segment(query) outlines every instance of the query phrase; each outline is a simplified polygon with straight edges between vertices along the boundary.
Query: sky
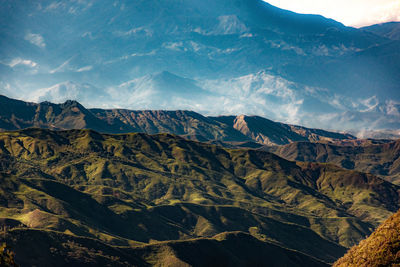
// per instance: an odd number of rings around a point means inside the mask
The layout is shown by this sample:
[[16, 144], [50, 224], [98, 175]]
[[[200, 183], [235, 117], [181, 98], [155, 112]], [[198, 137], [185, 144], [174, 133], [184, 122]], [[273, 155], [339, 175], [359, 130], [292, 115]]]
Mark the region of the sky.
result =
[[391, 21], [400, 21], [400, 0], [266, 0], [266, 2], [278, 7], [299, 13], [310, 14], [319, 14], [343, 23], [347, 26], [360, 27]]

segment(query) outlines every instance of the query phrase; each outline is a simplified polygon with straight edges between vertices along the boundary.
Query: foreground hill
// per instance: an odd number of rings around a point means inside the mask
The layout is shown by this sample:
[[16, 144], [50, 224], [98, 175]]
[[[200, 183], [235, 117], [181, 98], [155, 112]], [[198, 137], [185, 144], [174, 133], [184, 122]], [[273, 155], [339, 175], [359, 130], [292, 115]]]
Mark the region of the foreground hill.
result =
[[316, 259], [295, 251], [289, 250], [268, 242], [264, 242], [248, 234], [240, 232], [223, 233], [209, 238], [200, 238], [182, 241], [172, 241], [131, 247], [111, 246], [94, 239], [69, 235], [58, 232], [21, 229], [15, 229], [8, 234], [13, 240], [10, 244], [16, 248], [16, 252], [19, 256], [18, 263], [22, 266], [30, 266], [34, 264], [40, 266], [147, 266], [264, 266], [301, 266], [324, 267], [329, 265]]
[[294, 143], [283, 146], [271, 148], [269, 150], [282, 157], [288, 160], [295, 161], [332, 163], [343, 168], [356, 170], [371, 173], [379, 176], [395, 183], [400, 183], [400, 140], [397, 141], [351, 146], [303, 142]]
[[369, 266], [373, 267], [382, 266], [398, 266], [400, 263], [400, 212], [397, 212], [383, 223], [379, 228], [366, 239], [362, 241], [358, 245], [351, 248], [344, 257], [340, 258], [334, 265], [335, 267], [354, 266]]
[[[25, 129], [27, 130], [0, 133], [0, 216], [3, 222], [11, 228], [7, 235], [7, 241], [16, 252], [16, 260], [27, 265], [33, 264], [32, 259], [42, 253], [31, 249], [29, 258], [24, 258], [24, 247], [32, 245], [33, 240], [44, 240], [42, 246], [50, 242], [49, 261], [61, 256], [68, 260], [77, 257], [82, 260], [88, 257], [98, 264], [115, 256], [132, 263], [136, 260], [120, 254], [120, 250], [137, 251], [138, 259], [155, 262], [155, 256], [165, 261], [167, 256], [163, 251], [169, 251], [180, 260], [195, 265], [188, 257], [189, 252], [173, 240], [190, 241], [196, 253], [206, 253], [213, 246], [224, 255], [245, 251], [232, 260], [239, 265], [252, 257], [239, 243], [253, 242], [254, 246], [269, 250], [272, 263], [278, 253], [289, 263], [309, 261], [315, 263], [310, 257], [329, 263], [343, 255], [346, 249], [359, 241], [399, 208], [399, 187], [369, 174], [346, 170], [327, 164], [296, 164], [267, 152], [252, 150], [233, 150], [186, 140], [180, 137], [167, 134], [151, 135], [137, 133], [116, 135], [102, 134], [89, 130], [54, 131], [43, 129]], [[243, 232], [248, 234], [231, 234], [215, 237], [223, 232]], [[215, 259], [204, 256], [204, 264]], [[87, 240], [100, 244], [86, 245]], [[35, 233], [41, 237], [35, 238], [29, 237]], [[220, 238], [234, 241], [219, 242]]]
[[75, 101], [67, 101], [62, 104], [56, 104], [44, 102], [38, 104], [25, 102], [8, 98], [0, 95], [0, 130], [12, 130], [36, 127], [60, 130], [69, 129], [92, 129], [99, 132], [108, 133], [118, 133], [141, 132], [150, 134], [167, 133], [184, 136], [185, 138], [202, 141], [222, 141], [227, 145], [231, 144], [236, 145], [251, 142], [250, 146], [286, 144], [296, 141], [318, 141], [323, 140], [328, 141], [350, 139], [354, 139], [352, 135], [331, 132], [280, 123], [256, 116], [237, 116], [207, 117], [192, 111], [156, 111], [148, 110], [138, 111], [119, 109], [108, 110], [100, 109], [87, 109]]

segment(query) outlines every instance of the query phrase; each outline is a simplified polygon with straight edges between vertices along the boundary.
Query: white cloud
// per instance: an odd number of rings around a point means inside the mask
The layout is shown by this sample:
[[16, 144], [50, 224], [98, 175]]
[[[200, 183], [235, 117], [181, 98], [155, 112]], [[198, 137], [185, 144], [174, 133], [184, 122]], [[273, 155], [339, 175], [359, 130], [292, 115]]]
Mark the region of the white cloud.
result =
[[44, 10], [44, 12], [62, 12], [66, 11], [70, 14], [74, 15], [84, 11], [91, 7], [93, 5], [93, 1], [91, 0], [71, 0], [67, 1], [56, 1], [49, 4]]
[[41, 48], [45, 48], [46, 46], [46, 44], [44, 38], [40, 34], [28, 33], [27, 33], [24, 38], [26, 40], [30, 42], [30, 43], [35, 45]]
[[127, 31], [119, 31], [115, 32], [115, 36], [116, 35], [120, 37], [133, 36], [144, 36], [148, 37], [153, 35], [153, 31], [150, 29], [143, 27], [136, 27], [138, 28], [133, 28]]
[[52, 86], [47, 88], [43, 88], [35, 90], [28, 95], [27, 97], [29, 101], [37, 102], [48, 101], [57, 103], [61, 103], [67, 100], [76, 100], [88, 107], [95, 107], [105, 102], [104, 100], [109, 98], [106, 92], [102, 89], [86, 83], [82, 84], [75, 83], [70, 81], [66, 81]]
[[53, 2], [49, 4], [44, 10], [45, 11], [51, 11], [61, 8], [65, 8], [66, 4], [67, 3], [59, 2]]
[[70, 66], [70, 62], [76, 57], [74, 56], [73, 56], [67, 60], [57, 67], [49, 71], [50, 75], [51, 74], [62, 72], [82, 72], [89, 71], [93, 69], [93, 66], [91, 65], [84, 66], [82, 67], [78, 67]]
[[93, 66], [91, 65], [87, 65], [89, 66], [85, 66], [80, 68], [75, 71], [77, 72], [81, 72], [88, 71], [92, 70]]
[[61, 72], [65, 70], [67, 66], [73, 58], [72, 56], [71, 58], [70, 58], [64, 62], [59, 66], [56, 68], [52, 70], [51, 69], [49, 73], [52, 74], [59, 72]]
[[13, 68], [19, 65], [26, 66], [32, 68], [33, 68], [39, 65], [35, 62], [31, 60], [23, 59], [19, 58], [15, 58], [8, 63], [3, 63], [6, 65], [11, 66], [9, 67]]
[[336, 1], [328, 0], [299, 0], [295, 1], [291, 0], [267, 0], [266, 2], [279, 7], [285, 9], [300, 13], [313, 14], [319, 14], [329, 18], [331, 18], [341, 22], [346, 25], [350, 26], [359, 27], [391, 21], [400, 21], [400, 0], [335, 0]]

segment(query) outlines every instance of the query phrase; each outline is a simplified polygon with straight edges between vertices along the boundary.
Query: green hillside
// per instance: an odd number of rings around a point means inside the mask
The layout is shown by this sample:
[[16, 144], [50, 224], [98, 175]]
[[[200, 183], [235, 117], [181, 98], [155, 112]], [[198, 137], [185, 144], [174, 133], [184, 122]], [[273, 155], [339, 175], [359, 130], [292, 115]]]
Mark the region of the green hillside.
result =
[[[324, 262], [333, 262], [344, 254], [345, 250], [360, 241], [378, 225], [399, 208], [399, 187], [372, 175], [349, 171], [327, 164], [296, 164], [264, 151], [228, 149], [187, 140], [170, 134], [149, 135], [136, 133], [115, 135], [103, 134], [88, 130], [55, 131], [40, 129], [27, 130], [0, 133], [0, 218], [9, 228], [6, 240], [16, 252], [16, 261], [29, 266], [35, 254], [45, 249], [49, 261], [68, 255], [67, 259], [80, 261], [89, 257], [95, 263], [110, 262], [114, 256], [131, 264], [139, 259], [148, 264], [169, 258], [162, 253], [169, 250], [180, 261], [196, 265], [185, 250], [186, 244], [191, 244], [205, 264], [212, 259], [204, 257], [214, 245], [222, 263], [240, 250], [244, 254], [233, 258], [233, 266], [248, 262], [249, 253], [239, 243], [252, 242], [262, 250], [267, 250], [271, 262], [275, 262], [279, 251], [281, 261], [295, 264], [293, 260], [315, 262], [314, 258]], [[22, 251], [42, 239], [42, 244], [28, 256]], [[125, 251], [139, 251], [136, 258], [128, 258]], [[244, 234], [225, 234], [221, 242], [219, 234], [239, 231]], [[79, 245], [65, 245], [68, 238]], [[55, 249], [45, 248], [50, 241]], [[88, 240], [97, 244], [87, 246]], [[41, 237], [30, 237], [34, 232]]]
[[334, 264], [335, 267], [356, 266], [368, 266], [372, 267], [385, 266], [399, 266], [400, 262], [400, 212], [397, 212], [383, 223], [379, 228], [366, 239], [361, 241], [358, 245], [353, 247], [341, 258]]
[[317, 143], [299, 142], [269, 149], [269, 150], [282, 157], [289, 160], [294, 161], [314, 162], [331, 163], [346, 169], [351, 169], [374, 174], [399, 185], [400, 181], [400, 140], [395, 141], [373, 144], [350, 146]]

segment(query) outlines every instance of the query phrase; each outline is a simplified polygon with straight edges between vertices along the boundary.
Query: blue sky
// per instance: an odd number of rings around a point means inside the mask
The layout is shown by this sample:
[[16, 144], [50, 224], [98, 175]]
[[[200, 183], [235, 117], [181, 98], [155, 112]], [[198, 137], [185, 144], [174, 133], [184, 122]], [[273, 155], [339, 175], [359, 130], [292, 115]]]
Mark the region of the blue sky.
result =
[[329, 18], [331, 18], [341, 22], [347, 26], [359, 27], [391, 21], [400, 21], [400, 0], [267, 0], [266, 2], [284, 9], [290, 10], [298, 13], [315, 14], [319, 14]]

